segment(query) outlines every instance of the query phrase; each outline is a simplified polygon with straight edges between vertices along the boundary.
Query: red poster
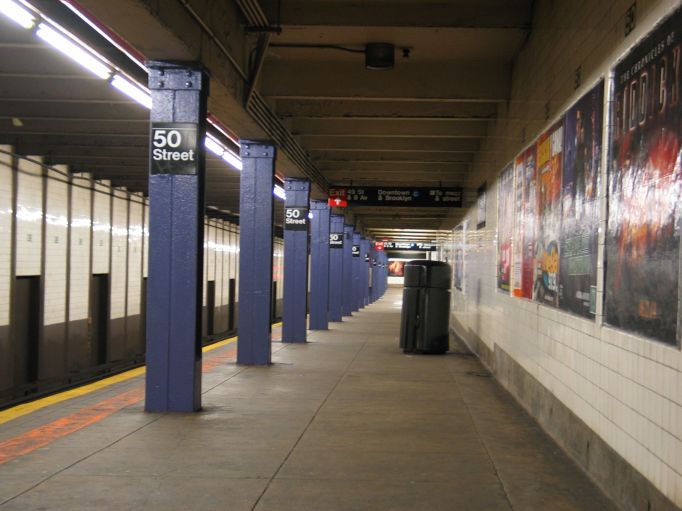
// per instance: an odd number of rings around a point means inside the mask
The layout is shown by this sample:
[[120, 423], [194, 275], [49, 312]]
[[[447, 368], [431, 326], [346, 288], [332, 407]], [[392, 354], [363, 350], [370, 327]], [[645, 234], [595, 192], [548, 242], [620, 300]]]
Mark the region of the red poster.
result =
[[532, 298], [535, 252], [534, 248], [535, 244], [536, 186], [535, 145], [533, 145], [516, 157], [514, 164], [513, 226], [511, 283], [513, 296], [527, 298]]
[[535, 279], [533, 289], [533, 299], [543, 304], [559, 307], [559, 256], [561, 232], [561, 189], [563, 146], [563, 124], [559, 123], [540, 136], [537, 143], [537, 243], [535, 249]]
[[500, 176], [498, 183], [498, 252], [497, 261], [498, 265], [497, 276], [497, 285], [499, 290], [509, 293], [510, 289], [512, 249], [513, 215], [514, 188], [513, 185], [513, 168], [511, 164], [505, 168]]

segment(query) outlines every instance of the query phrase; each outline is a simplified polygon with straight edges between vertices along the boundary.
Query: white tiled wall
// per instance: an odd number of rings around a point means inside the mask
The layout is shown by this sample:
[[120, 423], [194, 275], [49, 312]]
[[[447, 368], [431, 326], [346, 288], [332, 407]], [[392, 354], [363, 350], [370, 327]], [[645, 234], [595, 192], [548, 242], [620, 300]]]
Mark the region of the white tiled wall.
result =
[[47, 169], [46, 190], [45, 233], [45, 251], [44, 264], [45, 270], [44, 281], [44, 325], [59, 324], [66, 322], [66, 315], [68, 232], [68, 200], [69, 184], [68, 169], [62, 165], [55, 168]]
[[[64, 166], [49, 167], [42, 165], [39, 157], [22, 158], [12, 154], [12, 147], [0, 145], [0, 325], [9, 324], [10, 287], [12, 243], [16, 245], [16, 266], [18, 275], [39, 275], [44, 265], [44, 325], [88, 319], [89, 312], [91, 274], [110, 274], [110, 307], [112, 319], [141, 313], [142, 278], [147, 274], [149, 208], [147, 199], [138, 194], [130, 194], [122, 189], [111, 189], [109, 181], [93, 181], [88, 173], [71, 174]], [[229, 303], [229, 279], [238, 277], [238, 227], [222, 220], [206, 219], [205, 275], [216, 280], [216, 308]], [[12, 196], [14, 179], [17, 191], [16, 233], [12, 233]], [[224, 331], [227, 327], [227, 315], [217, 316], [216, 331]], [[278, 239], [275, 245], [281, 259], [282, 242]]]
[[[453, 290], [453, 324], [464, 339], [478, 337], [492, 350], [497, 345], [513, 358], [678, 506], [682, 506], [682, 356], [679, 348], [643, 338], [602, 325], [599, 308], [596, 320], [589, 320], [496, 291], [496, 244], [497, 176], [505, 165], [600, 78], [608, 75], [609, 68], [639, 38], [652, 28], [657, 21], [680, 3], [676, 0], [646, 0], [637, 2], [637, 28], [629, 36], [624, 37], [624, 13], [632, 1], [582, 2], [537, 2], [532, 34], [515, 64], [511, 102], [500, 106], [500, 119], [492, 125], [483, 147], [488, 162], [475, 162], [469, 187], [474, 190], [485, 180], [489, 183], [486, 228], [476, 231], [476, 207], [467, 213], [464, 291]], [[574, 71], [582, 65], [583, 86], [573, 92]], [[603, 268], [599, 269], [598, 292], [603, 292]], [[450, 241], [453, 250], [461, 233], [454, 233]], [[550, 111], [549, 119], [542, 121], [546, 102]]]
[[128, 230], [128, 193], [121, 189], [115, 189], [113, 194], [112, 209], [111, 242], [110, 293], [110, 315], [112, 319], [124, 317], [126, 313], [126, 292], [127, 270]]
[[10, 283], [11, 263], [12, 231], [13, 199], [13, 185], [14, 175], [11, 168], [12, 162], [12, 147], [0, 145], [0, 326], [9, 325], [10, 303]]
[[140, 314], [141, 298], [142, 268], [143, 244], [143, 198], [141, 194], [131, 194], [129, 206], [128, 249], [128, 266], [127, 279], [128, 281], [126, 315], [131, 316]]
[[69, 312], [68, 321], [86, 320], [89, 314], [90, 256], [92, 229], [92, 182], [90, 176], [86, 174], [77, 174], [72, 177], [71, 200], [71, 213], [70, 224], [71, 228], [70, 253]]
[[92, 270], [93, 274], [104, 274], [109, 273], [110, 261], [111, 225], [111, 191], [108, 181], [95, 181], [94, 186], [93, 200], [92, 235]]
[[17, 188], [16, 234], [15, 238], [16, 248], [16, 276], [35, 276], [41, 274], [42, 237], [43, 221], [43, 169], [41, 164], [42, 158], [33, 156], [28, 159], [23, 158], [18, 161]]

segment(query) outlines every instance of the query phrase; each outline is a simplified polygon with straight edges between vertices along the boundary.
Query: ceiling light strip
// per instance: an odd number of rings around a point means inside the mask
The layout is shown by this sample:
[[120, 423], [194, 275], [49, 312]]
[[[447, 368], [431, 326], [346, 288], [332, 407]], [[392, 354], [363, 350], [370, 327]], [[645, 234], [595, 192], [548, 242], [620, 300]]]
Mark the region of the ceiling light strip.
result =
[[[35, 35], [53, 47], [91, 73], [103, 80], [107, 80], [110, 85], [145, 108], [152, 109], [152, 99], [148, 89], [108, 63], [106, 59], [81, 41], [73, 34], [39, 14], [35, 8], [17, 0], [0, 0], [0, 12], [21, 27], [28, 30], [35, 29]], [[240, 157], [211, 135], [207, 135], [204, 142], [206, 148], [236, 170], [242, 171], [242, 162]], [[141, 64], [140, 59], [124, 49], [86, 15], [73, 2], [65, 1], [66, 5], [92, 28], [123, 52], [137, 65]], [[218, 119], [209, 114], [208, 123], [234, 143], [238, 144], [236, 137], [226, 129]], [[273, 194], [280, 199], [285, 199], [285, 190], [279, 185], [274, 185]]]

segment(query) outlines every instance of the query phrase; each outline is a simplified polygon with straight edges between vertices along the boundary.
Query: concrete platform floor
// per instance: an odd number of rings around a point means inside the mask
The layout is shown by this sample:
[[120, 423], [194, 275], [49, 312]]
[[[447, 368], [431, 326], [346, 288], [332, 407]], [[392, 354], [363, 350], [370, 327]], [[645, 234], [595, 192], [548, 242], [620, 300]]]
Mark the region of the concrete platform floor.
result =
[[[400, 289], [390, 289], [384, 298], [324, 332], [312, 332], [306, 345], [273, 344], [273, 366], [261, 368], [235, 366], [233, 345], [205, 355], [203, 413], [170, 415], [144, 414], [139, 396], [143, 380], [139, 377], [26, 415], [0, 425], [0, 455], [44, 434], [65, 433], [69, 417], [112, 412], [21, 456], [7, 456], [0, 468], [0, 510], [122, 510], [127, 509], [200, 510], [370, 510], [374, 511], [401, 510], [609, 510], [615, 508], [490, 376], [476, 359], [464, 355], [408, 356], [398, 350]], [[119, 411], [107, 409], [113, 399]]]

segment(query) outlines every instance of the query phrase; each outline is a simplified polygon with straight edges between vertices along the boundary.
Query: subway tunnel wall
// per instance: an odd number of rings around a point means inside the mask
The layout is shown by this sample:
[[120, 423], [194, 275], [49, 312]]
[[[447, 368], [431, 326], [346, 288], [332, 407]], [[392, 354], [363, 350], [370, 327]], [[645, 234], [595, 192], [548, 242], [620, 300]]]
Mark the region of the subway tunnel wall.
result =
[[[43, 393], [142, 363], [145, 351], [145, 323], [149, 212], [148, 199], [141, 194], [110, 186], [110, 182], [94, 180], [88, 173], [71, 173], [66, 166], [45, 166], [39, 156], [21, 157], [8, 145], [0, 145], [0, 407]], [[239, 225], [220, 218], [206, 217], [204, 246], [203, 335], [209, 339], [217, 339], [236, 331], [238, 320]], [[277, 236], [274, 241], [273, 270], [273, 319], [281, 316], [283, 240]]]
[[[511, 99], [502, 105], [475, 164], [469, 188], [480, 191], [478, 201], [467, 210], [463, 219], [452, 218], [448, 237], [440, 242], [439, 257], [453, 264], [451, 332], [480, 356], [501, 382], [612, 498], [626, 509], [671, 509], [682, 506], [682, 356], [680, 352], [679, 249], [682, 117], [678, 101], [680, 89], [680, 2], [673, 1], [619, 2], [537, 2], [532, 32], [514, 67]], [[666, 100], [665, 111], [642, 113], [642, 103], [630, 103], [630, 85], [647, 71], [649, 108]], [[658, 154], [641, 140], [667, 137]], [[640, 158], [640, 173], [635, 175], [635, 151], [649, 151], [648, 164]], [[593, 173], [586, 181], [573, 170], [579, 167]], [[634, 144], [624, 160], [624, 139]], [[644, 173], [658, 165], [660, 169], [646, 180]], [[640, 244], [636, 238], [638, 229], [647, 231]], [[628, 125], [629, 114], [640, 116]], [[628, 174], [638, 176], [626, 183]]]

